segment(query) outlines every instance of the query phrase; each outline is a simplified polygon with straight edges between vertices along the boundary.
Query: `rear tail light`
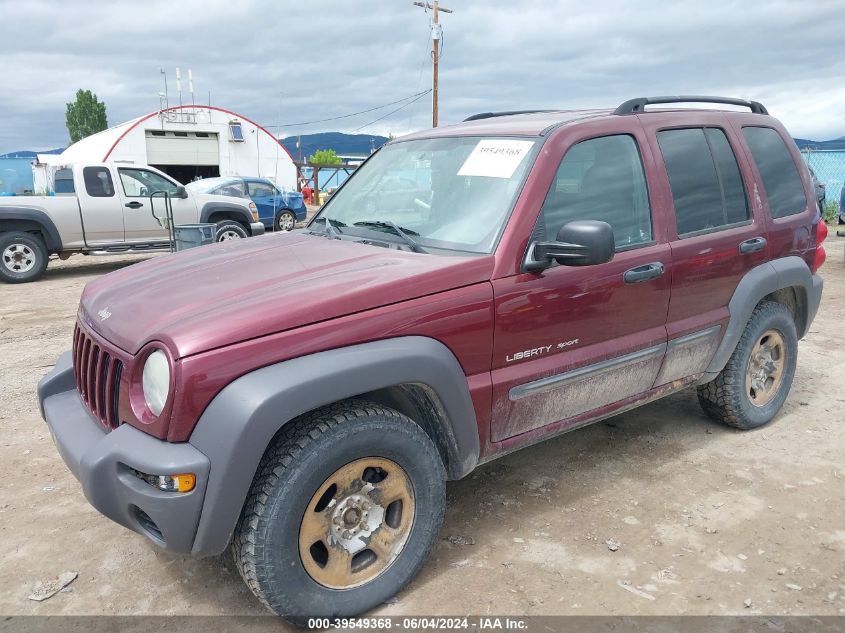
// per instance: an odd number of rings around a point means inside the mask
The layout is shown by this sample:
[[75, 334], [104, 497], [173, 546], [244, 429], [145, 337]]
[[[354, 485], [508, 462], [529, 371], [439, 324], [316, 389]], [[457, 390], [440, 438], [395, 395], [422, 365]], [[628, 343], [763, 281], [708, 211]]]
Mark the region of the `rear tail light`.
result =
[[828, 235], [828, 228], [825, 222], [822, 220], [818, 222], [816, 230], [816, 246], [815, 255], [812, 268], [813, 273], [817, 272], [824, 263], [826, 259], [826, 252], [822, 244]]

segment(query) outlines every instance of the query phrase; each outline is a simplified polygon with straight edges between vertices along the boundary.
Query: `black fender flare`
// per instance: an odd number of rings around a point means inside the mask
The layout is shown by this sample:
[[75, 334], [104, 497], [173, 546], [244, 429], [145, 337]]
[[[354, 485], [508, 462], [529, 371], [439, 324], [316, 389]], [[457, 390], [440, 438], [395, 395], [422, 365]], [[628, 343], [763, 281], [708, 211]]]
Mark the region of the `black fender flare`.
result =
[[779, 290], [792, 287], [801, 294], [800, 299], [805, 312], [797, 325], [799, 339], [805, 335], [816, 314], [820, 302], [823, 284], [821, 277], [813, 274], [805, 261], [797, 256], [789, 256], [767, 262], [756, 267], [747, 272], [740, 281], [728, 305], [730, 316], [724, 336], [705, 372], [697, 383], [703, 384], [713, 379], [726, 365], [735, 348], [756, 305], [765, 297]]
[[435, 393], [445, 414], [450, 457], [449, 478], [456, 479], [468, 474], [478, 464], [480, 444], [476, 418], [465, 374], [452, 352], [440, 342], [426, 337], [410, 336], [383, 340], [320, 352], [286, 361], [256, 370], [237, 379], [224, 388], [205, 409], [188, 441], [209, 458], [212, 464], [203, 507], [192, 551], [195, 557], [220, 554], [229, 543], [261, 458], [277, 432], [293, 419], [316, 408], [369, 392], [402, 384], [425, 385]]
[[53, 221], [44, 211], [28, 207], [0, 207], [0, 231], [19, 230], [32, 230], [32, 223], [38, 226], [44, 236], [48, 251], [52, 253], [60, 252], [62, 248], [61, 236]]
[[233, 203], [215, 201], [213, 202], [207, 202], [202, 208], [200, 215], [200, 223], [208, 223], [210, 218], [214, 213], [219, 212], [232, 213], [237, 215], [241, 218], [242, 222], [248, 230], [253, 221], [252, 215], [243, 207]]

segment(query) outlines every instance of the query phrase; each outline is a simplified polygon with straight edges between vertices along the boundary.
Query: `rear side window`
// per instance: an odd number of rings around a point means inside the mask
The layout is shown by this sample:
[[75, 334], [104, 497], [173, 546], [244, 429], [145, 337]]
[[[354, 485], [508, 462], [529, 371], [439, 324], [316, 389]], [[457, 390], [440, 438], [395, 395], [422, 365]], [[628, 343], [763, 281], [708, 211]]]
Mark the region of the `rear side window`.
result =
[[272, 197], [275, 193], [274, 189], [270, 186], [264, 183], [260, 183], [250, 182], [248, 185], [249, 195], [253, 197]]
[[617, 249], [652, 242], [651, 212], [645, 176], [638, 148], [633, 137], [626, 135], [614, 135], [582, 141], [571, 147], [562, 161], [543, 206], [541, 215], [547, 239], [554, 239], [562, 225], [574, 220], [598, 220], [607, 222], [613, 229]]
[[115, 191], [110, 172], [106, 167], [83, 167], [83, 178], [85, 185], [87, 194], [91, 197], [114, 197]]
[[796, 165], [783, 140], [778, 132], [771, 128], [759, 127], [743, 127], [743, 133], [755, 161], [763, 183], [772, 217], [779, 218], [803, 212], [807, 205], [803, 184]]
[[715, 128], [692, 128], [659, 131], [657, 137], [668, 175], [673, 196], [678, 235], [683, 236], [712, 230], [744, 222], [750, 218], [746, 195], [742, 179], [735, 156], [723, 131]]

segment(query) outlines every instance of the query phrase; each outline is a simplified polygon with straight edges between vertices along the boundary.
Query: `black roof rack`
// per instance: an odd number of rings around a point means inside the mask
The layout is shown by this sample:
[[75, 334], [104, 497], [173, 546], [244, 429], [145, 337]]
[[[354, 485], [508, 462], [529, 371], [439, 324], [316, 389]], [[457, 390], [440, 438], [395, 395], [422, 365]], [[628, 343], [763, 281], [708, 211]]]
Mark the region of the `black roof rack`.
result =
[[710, 96], [694, 96], [685, 95], [681, 96], [643, 97], [628, 100], [621, 104], [613, 113], [619, 115], [643, 113], [646, 105], [678, 103], [709, 103], [742, 106], [750, 108], [752, 113], [765, 115], [769, 114], [766, 108], [759, 102], [733, 98]]
[[554, 110], [517, 110], [513, 111], [487, 112], [474, 114], [462, 120], [465, 122], [492, 118], [506, 116], [524, 114], [528, 114], [550, 112], [554, 112]]

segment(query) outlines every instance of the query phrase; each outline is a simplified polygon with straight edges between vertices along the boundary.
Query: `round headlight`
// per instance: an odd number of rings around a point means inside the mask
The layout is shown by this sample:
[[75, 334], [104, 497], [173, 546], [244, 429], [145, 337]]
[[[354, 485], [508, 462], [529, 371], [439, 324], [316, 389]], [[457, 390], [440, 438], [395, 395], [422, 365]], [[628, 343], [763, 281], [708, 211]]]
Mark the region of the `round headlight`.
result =
[[164, 352], [157, 350], [148, 356], [143, 369], [142, 380], [143, 391], [146, 404], [150, 411], [157, 416], [161, 414], [169, 395], [170, 377], [170, 369], [168, 359]]

